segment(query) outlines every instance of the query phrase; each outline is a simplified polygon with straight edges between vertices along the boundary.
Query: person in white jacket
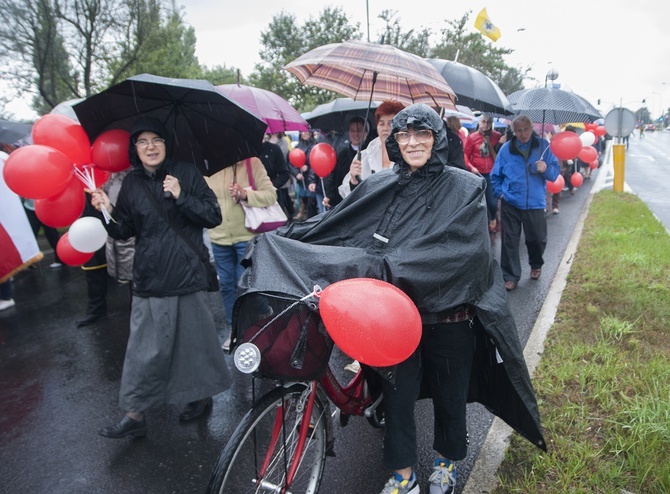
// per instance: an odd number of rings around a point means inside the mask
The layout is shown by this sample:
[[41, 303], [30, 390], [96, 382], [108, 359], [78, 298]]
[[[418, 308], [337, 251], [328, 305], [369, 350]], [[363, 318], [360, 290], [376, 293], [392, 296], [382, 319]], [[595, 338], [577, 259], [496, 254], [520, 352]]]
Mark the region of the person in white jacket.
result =
[[343, 199], [363, 180], [373, 173], [377, 173], [383, 169], [391, 167], [394, 164], [389, 160], [384, 142], [391, 132], [391, 122], [394, 116], [405, 107], [403, 104], [396, 101], [388, 100], [381, 103], [375, 112], [375, 118], [378, 136], [370, 142], [366, 149], [357, 154], [351, 164], [349, 173], [344, 178], [342, 183], [338, 188], [338, 192]]

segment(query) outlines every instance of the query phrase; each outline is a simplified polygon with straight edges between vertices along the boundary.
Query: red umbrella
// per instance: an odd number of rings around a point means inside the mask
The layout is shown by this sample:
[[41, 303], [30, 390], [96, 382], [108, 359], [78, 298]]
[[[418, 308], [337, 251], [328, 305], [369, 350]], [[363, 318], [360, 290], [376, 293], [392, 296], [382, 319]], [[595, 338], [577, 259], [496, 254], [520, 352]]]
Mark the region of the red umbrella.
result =
[[356, 100], [395, 100], [407, 105], [414, 103], [424, 103], [433, 107], [440, 107], [455, 110], [455, 93], [435, 68], [422, 58], [389, 45], [352, 41], [348, 42], [328, 44], [311, 50], [283, 67], [296, 76], [302, 83], [334, 91]]
[[309, 126], [306, 120], [282, 97], [272, 92], [259, 88], [237, 84], [225, 84], [214, 87], [225, 96], [242, 106], [265, 122], [268, 126], [267, 133], [274, 133], [286, 131], [309, 131]]

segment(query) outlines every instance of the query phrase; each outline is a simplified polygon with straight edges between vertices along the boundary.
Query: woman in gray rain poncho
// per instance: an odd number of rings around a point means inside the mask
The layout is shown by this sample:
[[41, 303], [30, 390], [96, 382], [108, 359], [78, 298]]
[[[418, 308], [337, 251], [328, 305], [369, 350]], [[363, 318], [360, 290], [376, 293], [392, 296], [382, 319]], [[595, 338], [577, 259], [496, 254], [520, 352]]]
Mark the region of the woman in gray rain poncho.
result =
[[391, 136], [385, 141], [390, 159], [395, 163], [394, 167], [368, 177], [337, 207], [323, 215], [257, 238], [245, 257], [250, 266], [242, 279], [243, 293], [272, 290], [298, 296], [309, 293], [314, 285], [326, 286], [342, 279], [362, 277], [382, 279], [402, 289], [415, 303], [422, 317], [423, 331], [420, 346], [409, 359], [391, 368], [377, 369], [382, 376], [386, 415], [384, 462], [394, 473], [383, 492], [414, 493], [419, 490], [413, 467], [417, 461], [414, 405], [417, 398], [431, 396], [435, 410], [434, 448], [437, 453], [430, 493], [452, 492], [455, 481], [454, 461], [467, 456], [466, 402], [479, 401], [540, 448], [545, 449], [536, 402], [498, 264], [493, 257], [488, 231], [484, 180], [468, 172], [447, 166], [448, 146], [443, 122], [430, 107], [416, 103], [399, 112], [393, 119]]

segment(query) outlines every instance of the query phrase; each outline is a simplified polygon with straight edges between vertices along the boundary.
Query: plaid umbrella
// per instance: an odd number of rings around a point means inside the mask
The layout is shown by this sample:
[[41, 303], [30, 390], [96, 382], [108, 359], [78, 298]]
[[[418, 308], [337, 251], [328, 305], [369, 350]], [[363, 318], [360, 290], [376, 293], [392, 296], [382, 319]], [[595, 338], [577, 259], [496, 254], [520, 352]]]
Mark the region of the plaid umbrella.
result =
[[534, 122], [557, 124], [576, 122], [592, 122], [602, 117], [599, 111], [584, 98], [574, 93], [555, 88], [537, 88], [517, 91], [508, 96], [515, 114], [523, 114], [527, 116]]
[[296, 76], [302, 83], [334, 91], [356, 100], [396, 100], [407, 105], [414, 103], [424, 103], [430, 106], [455, 109], [455, 93], [441, 75], [424, 59], [391, 46], [357, 41], [327, 44], [313, 49], [283, 67]]
[[455, 61], [439, 59], [428, 59], [427, 61], [442, 75], [456, 94], [457, 98], [457, 104], [466, 106], [472, 109], [499, 115], [507, 115], [512, 113], [510, 103], [507, 97], [495, 82], [482, 72], [474, 68]]

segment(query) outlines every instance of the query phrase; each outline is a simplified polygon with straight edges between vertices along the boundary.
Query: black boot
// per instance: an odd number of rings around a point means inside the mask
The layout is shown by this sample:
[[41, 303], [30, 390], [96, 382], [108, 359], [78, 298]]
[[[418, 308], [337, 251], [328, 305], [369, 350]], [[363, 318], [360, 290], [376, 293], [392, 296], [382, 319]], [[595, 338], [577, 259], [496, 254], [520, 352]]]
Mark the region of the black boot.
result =
[[180, 421], [189, 421], [194, 419], [198, 417], [204, 413], [206, 409], [212, 406], [213, 402], [212, 398], [210, 397], [208, 398], [188, 403], [180, 415], [179, 418]]
[[144, 437], [146, 434], [146, 424], [144, 416], [141, 420], [135, 420], [126, 415], [117, 424], [103, 428], [98, 433], [105, 437], [118, 439], [130, 435], [134, 437]]

